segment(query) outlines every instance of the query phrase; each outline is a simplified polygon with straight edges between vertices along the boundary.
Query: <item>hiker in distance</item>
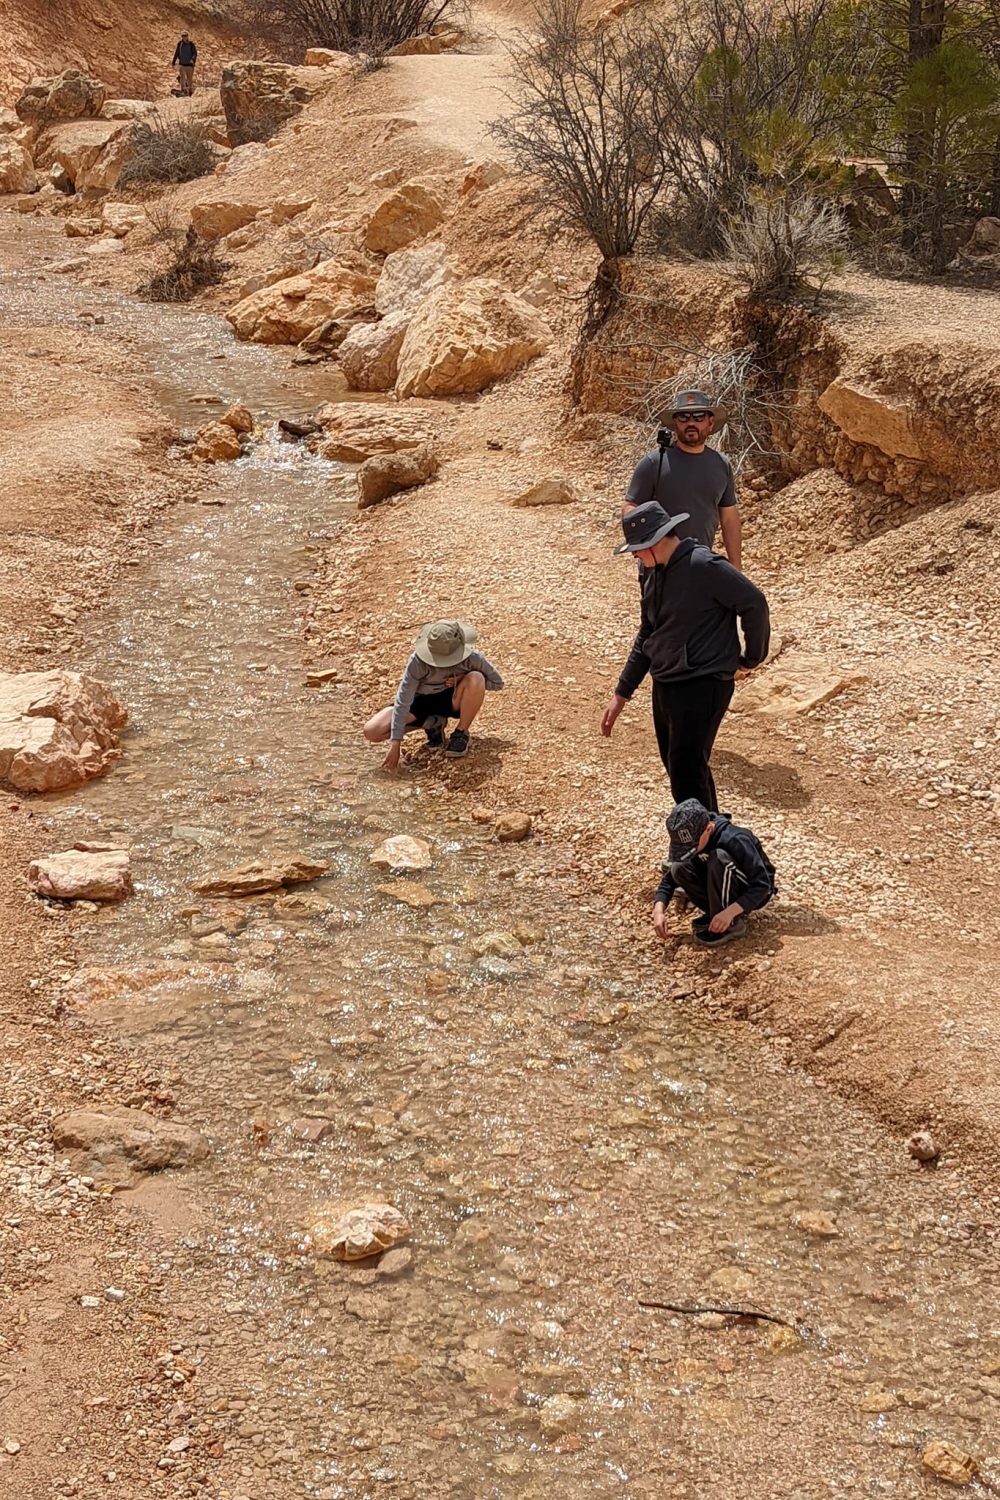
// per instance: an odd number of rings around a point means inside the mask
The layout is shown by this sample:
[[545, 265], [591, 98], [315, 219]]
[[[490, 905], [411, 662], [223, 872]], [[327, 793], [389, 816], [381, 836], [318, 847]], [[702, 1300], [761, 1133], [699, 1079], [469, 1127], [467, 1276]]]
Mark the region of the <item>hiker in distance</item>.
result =
[[[375, 714], [364, 727], [365, 738], [372, 743], [390, 743], [382, 767], [394, 771], [399, 764], [404, 733], [423, 728], [428, 746], [444, 749], [444, 755], [454, 758], [463, 757], [468, 750], [471, 726], [481, 708], [487, 691], [500, 691], [504, 686], [502, 678], [489, 659], [473, 649], [477, 634], [471, 626], [450, 619], [425, 625], [420, 631], [398, 687], [394, 703]], [[450, 717], [459, 721], [445, 744], [444, 731]]]
[[[677, 530], [688, 518], [686, 513], [670, 515], [655, 501], [628, 510], [622, 517], [623, 540], [614, 553], [631, 552], [643, 565], [641, 626], [601, 722], [601, 734], [609, 737], [623, 708], [648, 673], [652, 674], [652, 713], [658, 747], [676, 803], [693, 797], [714, 813], [719, 807], [709, 761], [716, 736], [731, 700], [737, 671], [754, 669], [766, 659], [769, 643], [769, 612], [764, 594], [729, 562], [692, 539], [679, 540]], [[738, 623], [742, 628], [744, 644], [741, 650]]]
[[191, 96], [194, 92], [194, 70], [197, 58], [197, 47], [186, 30], [181, 32], [172, 61], [171, 66], [178, 68], [178, 91], [181, 96]]
[[668, 445], [665, 439], [639, 461], [629, 482], [624, 509], [656, 500], [670, 515], [686, 514], [677, 531], [679, 539], [690, 538], [711, 549], [720, 526], [727, 559], [735, 568], [742, 568], [741, 523], [732, 468], [726, 456], [706, 446], [707, 440], [725, 418], [725, 410], [704, 391], [686, 390], [675, 395], [669, 416], [674, 440]]
[[689, 799], [675, 806], [666, 819], [669, 841], [668, 854], [654, 898], [653, 925], [658, 938], [668, 937], [667, 910], [675, 891], [681, 891], [700, 912], [690, 925], [697, 941], [711, 947], [746, 935], [746, 916], [764, 906], [776, 893], [773, 867], [756, 835], [750, 830], [733, 825], [728, 815], [713, 814], [697, 800]]

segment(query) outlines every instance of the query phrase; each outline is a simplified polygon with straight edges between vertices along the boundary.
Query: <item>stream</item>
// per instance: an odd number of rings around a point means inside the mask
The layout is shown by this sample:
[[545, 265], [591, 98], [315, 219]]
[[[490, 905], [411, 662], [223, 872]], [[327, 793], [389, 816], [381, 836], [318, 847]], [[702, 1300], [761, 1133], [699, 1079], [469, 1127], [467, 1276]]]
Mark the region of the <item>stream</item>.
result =
[[[126, 1198], [156, 1236], [159, 1276], [195, 1309], [198, 1401], [190, 1448], [166, 1465], [178, 1485], [212, 1457], [218, 1493], [260, 1499], [627, 1497], [631, 1500], [927, 1496], [919, 1450], [944, 1437], [982, 1459], [1000, 1460], [1000, 1282], [990, 1238], [998, 1212], [947, 1166], [921, 1168], [871, 1121], [748, 1041], [742, 1051], [697, 1014], [693, 1001], [607, 907], [568, 904], [558, 881], [568, 853], [539, 839], [504, 847], [469, 816], [474, 797], [422, 777], [389, 781], [359, 734], [361, 711], [348, 682], [307, 687], [301, 621], [317, 555], [353, 524], [338, 468], [281, 439], [274, 423], [331, 395], [324, 367], [289, 369], [287, 353], [236, 345], [222, 320], [22, 272], [8, 279], [8, 292], [59, 321], [85, 306], [104, 314], [103, 335], [129, 340], [170, 418], [189, 427], [206, 416], [192, 395], [246, 402], [264, 428], [246, 458], [211, 470], [212, 504], [179, 505], [149, 533], [146, 561], [123, 576], [116, 604], [88, 623], [89, 658], [66, 664], [108, 680], [130, 712], [123, 759], [104, 779], [37, 804], [57, 849], [87, 838], [130, 847], [138, 893], [120, 908], [80, 911], [70, 919], [84, 969], [64, 988], [74, 1015], [129, 1039], [169, 1083], [176, 1118], [205, 1132], [213, 1147], [205, 1166], [151, 1180]], [[399, 1275], [326, 1261], [303, 1250], [302, 1231], [319, 1207], [389, 1200], [412, 1222], [412, 1264]], [[327, 860], [329, 874], [290, 893], [235, 900], [198, 896], [195, 881], [246, 860], [284, 852]], [[428, 839], [435, 861], [420, 877], [436, 904], [413, 910], [379, 889], [390, 879], [369, 857], [394, 832]], [[641, 1309], [639, 1300], [751, 1306], [795, 1327]], [[324, 1120], [322, 1140], [302, 1139], [300, 1120]]]

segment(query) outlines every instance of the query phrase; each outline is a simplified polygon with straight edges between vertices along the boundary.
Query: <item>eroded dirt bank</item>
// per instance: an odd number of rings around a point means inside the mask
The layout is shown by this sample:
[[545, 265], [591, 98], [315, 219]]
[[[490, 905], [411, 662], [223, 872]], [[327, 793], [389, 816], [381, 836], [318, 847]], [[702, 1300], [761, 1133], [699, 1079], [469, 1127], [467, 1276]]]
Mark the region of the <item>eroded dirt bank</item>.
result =
[[[710, 1025], [702, 1015], [740, 981], [738, 1003], [783, 1006], [793, 958], [812, 979], [840, 953], [844, 978], [873, 983], [863, 945], [887, 941], [897, 911], [942, 895], [921, 865], [901, 889], [868, 875], [869, 819], [890, 856], [901, 847], [862, 766], [841, 767], [878, 728], [850, 697], [794, 729], [732, 731], [719, 764], [786, 864], [785, 898], [743, 958], [708, 964], [649, 946], [642, 926], [664, 795], [640, 704], [610, 747], [593, 738], [592, 719], [630, 630], [635, 584], [606, 559], [615, 510], [587, 447], [572, 468], [594, 485], [590, 504], [543, 517], [507, 509], [508, 490], [552, 456], [545, 365], [495, 399], [450, 414], [449, 465], [437, 484], [362, 518], [344, 504], [335, 466], [307, 462], [268, 435], [272, 416], [325, 394], [265, 350], [235, 350], [221, 324], [171, 314], [161, 326], [122, 301], [27, 277], [5, 286], [12, 339], [48, 341], [33, 394], [37, 422], [59, 421], [65, 361], [135, 424], [136, 448], [97, 450], [105, 504], [90, 511], [94, 469], [43, 487], [86, 527], [92, 554], [48, 556], [30, 537], [39, 512], [14, 513], [12, 531], [31, 567], [7, 666], [35, 665], [24, 610], [49, 589], [75, 614], [80, 560], [94, 562], [86, 613], [44, 632], [45, 657], [113, 680], [134, 714], [124, 761], [102, 783], [13, 812], [5, 853], [4, 1291], [0, 1387], [3, 1481], [22, 1496], [359, 1497], [663, 1496], [925, 1495], [918, 1454], [929, 1438], [952, 1439], [996, 1474], [994, 1391], [1000, 1334], [985, 1288], [995, 1279], [996, 1206], [973, 1152], [976, 1123], [934, 1117], [947, 1149], [936, 1172], [909, 1163], [895, 1134], [788, 1065], [786, 1047]], [[358, 744], [359, 690], [374, 703], [390, 686], [416, 616], [469, 606], [511, 683], [468, 762], [454, 769], [420, 756], [399, 783], [385, 783]], [[139, 1105], [201, 1129], [213, 1145], [207, 1165], [109, 1198], [52, 1156], [51, 1115], [83, 1101]], [[24, 856], [81, 837], [123, 839], [134, 849], [139, 896], [119, 911], [47, 911], [25, 896]], [[302, 1254], [301, 1232], [320, 1203], [386, 1195], [414, 1223], [412, 1264], [397, 1281]], [[191, 896], [195, 876], [271, 848], [306, 850], [332, 863], [310, 898], [230, 904]], [[245, 397], [267, 421], [249, 459], [196, 476], [162, 438], [198, 411], [191, 396]], [[400, 906], [368, 856], [387, 831], [430, 839], [429, 910]], [[754, 1305], [803, 1328], [707, 1324], [637, 1306], [643, 1298]], [[480, 804], [535, 812], [540, 836], [507, 850], [471, 817]], [[782, 584], [782, 610], [842, 639], [846, 591], [835, 572], [837, 611]], [[342, 685], [316, 693], [302, 681], [302, 623], [308, 663], [340, 661]], [[861, 879], [881, 924], [876, 934], [853, 925]], [[164, 513], [138, 536], [130, 529], [157, 496]], [[319, 1142], [302, 1140], [303, 1118], [325, 1122]], [[938, 1065], [957, 1068], [954, 1030]]]

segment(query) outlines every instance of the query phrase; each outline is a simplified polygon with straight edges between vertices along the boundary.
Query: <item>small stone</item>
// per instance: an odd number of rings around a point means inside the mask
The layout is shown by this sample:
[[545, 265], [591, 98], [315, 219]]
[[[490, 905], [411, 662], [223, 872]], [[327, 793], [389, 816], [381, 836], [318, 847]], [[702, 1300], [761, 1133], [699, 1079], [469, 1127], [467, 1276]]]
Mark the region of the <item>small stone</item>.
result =
[[898, 1403], [894, 1394], [881, 1388], [877, 1387], [865, 1393], [859, 1408], [866, 1413], [881, 1414], [894, 1410]]
[[531, 835], [533, 826], [531, 817], [527, 813], [511, 812], [500, 816], [495, 822], [494, 829], [498, 841], [502, 843], [523, 841]]
[[483, 806], [477, 806], [472, 809], [471, 816], [472, 820], [478, 824], [488, 824], [494, 822], [494, 813], [490, 808]]
[[8, 1455], [13, 1456], [20, 1452], [21, 1446], [17, 1440], [9, 1438], [4, 1441], [4, 1450]]
[[253, 416], [248, 407], [238, 403], [231, 406], [219, 420], [238, 434], [247, 434], [252, 433], [254, 424]]
[[798, 1226], [808, 1234], [821, 1238], [828, 1238], [839, 1237], [840, 1232], [832, 1216], [824, 1212], [809, 1212], [798, 1215]]
[[522, 944], [513, 933], [502, 931], [495, 931], [478, 935], [471, 940], [470, 946], [476, 957], [481, 958], [488, 955], [501, 958], [515, 958], [523, 952]]
[[307, 1228], [304, 1248], [320, 1255], [328, 1255], [337, 1260], [354, 1261], [376, 1255], [408, 1237], [412, 1228], [403, 1214], [391, 1204], [373, 1202], [361, 1205], [335, 1218], [318, 1215]]
[[170, 1441], [167, 1446], [168, 1453], [178, 1454], [186, 1451], [190, 1446], [190, 1439], [187, 1435], [181, 1434]]
[[383, 1254], [375, 1269], [376, 1275], [381, 1278], [394, 1278], [403, 1274], [412, 1264], [413, 1257], [412, 1252], [409, 1248], [400, 1246], [390, 1249]]
[[933, 1441], [924, 1448], [921, 1457], [922, 1468], [947, 1482], [959, 1486], [969, 1485], [978, 1471], [978, 1464], [976, 1459], [948, 1441]]
[[59, 899], [116, 902], [126, 899], [133, 891], [128, 850], [114, 849], [101, 852], [70, 850], [34, 859], [29, 866], [28, 879], [32, 890], [42, 896]]
[[397, 870], [422, 870], [430, 867], [433, 861], [429, 844], [422, 840], [405, 835], [395, 835], [386, 839], [380, 848], [370, 856], [370, 863], [375, 865]]
[[539, 1410], [539, 1425], [544, 1435], [550, 1439], [563, 1435], [573, 1430], [579, 1423], [582, 1413], [581, 1403], [574, 1397], [563, 1394], [556, 1394], [543, 1401]]
[[303, 1117], [294, 1121], [291, 1127], [291, 1134], [301, 1140], [315, 1144], [320, 1142], [333, 1132], [333, 1122], [327, 1118], [319, 1117]]
[[92, 1295], [85, 1295], [80, 1298], [80, 1303], [81, 1307], [90, 1310], [98, 1309], [101, 1305], [101, 1299]]
[[932, 1135], [926, 1131], [918, 1131], [911, 1135], [906, 1142], [906, 1148], [911, 1157], [921, 1162], [930, 1162], [936, 1160], [940, 1154], [939, 1149]]
[[335, 668], [313, 670], [307, 673], [306, 682], [308, 686], [313, 687], [322, 686], [332, 682], [336, 682], [339, 676], [339, 671]]
[[108, 1287], [104, 1294], [106, 1300], [113, 1302], [124, 1302], [126, 1295], [124, 1290], [116, 1287]]

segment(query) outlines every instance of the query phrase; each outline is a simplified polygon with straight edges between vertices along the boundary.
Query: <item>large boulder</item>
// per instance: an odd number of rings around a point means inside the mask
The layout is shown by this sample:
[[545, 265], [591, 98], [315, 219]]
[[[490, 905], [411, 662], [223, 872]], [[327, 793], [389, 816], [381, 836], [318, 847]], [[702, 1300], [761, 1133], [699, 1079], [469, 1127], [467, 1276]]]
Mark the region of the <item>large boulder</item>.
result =
[[409, 312], [393, 312], [377, 323], [359, 323], [352, 328], [340, 344], [338, 357], [340, 367], [350, 387], [357, 391], [384, 392], [392, 389], [397, 378], [398, 356], [410, 319]]
[[307, 67], [330, 68], [338, 71], [343, 74], [349, 74], [353, 72], [356, 60], [351, 54], [331, 49], [320, 47], [313, 47], [306, 50], [304, 62]]
[[0, 671], [0, 779], [24, 791], [49, 791], [77, 785], [104, 772], [119, 757], [118, 734], [128, 716], [108, 686], [96, 679], [63, 670], [14, 674]]
[[6, 135], [0, 135], [0, 194], [17, 193], [34, 193], [39, 185], [31, 157], [25, 148]]
[[191, 457], [197, 462], [211, 463], [231, 461], [239, 458], [243, 452], [239, 433], [230, 425], [220, 420], [209, 422], [198, 428]]
[[379, 454], [368, 459], [358, 468], [358, 509], [367, 508], [401, 491], [421, 485], [436, 474], [439, 466], [436, 450], [431, 443], [424, 443], [413, 450]]
[[370, 303], [375, 285], [373, 278], [329, 258], [309, 271], [276, 283], [242, 300], [226, 314], [238, 337], [247, 341], [272, 344], [299, 343], [324, 321], [346, 318], [359, 304]]
[[29, 886], [37, 894], [55, 899], [117, 902], [126, 899], [133, 891], [129, 852], [123, 849], [81, 850], [73, 849], [35, 859], [29, 864], [28, 875]]
[[105, 202], [102, 207], [102, 219], [104, 227], [120, 238], [124, 238], [135, 229], [149, 225], [149, 219], [143, 207], [137, 204], [121, 202]]
[[397, 311], [413, 312], [427, 296], [439, 286], [456, 280], [456, 267], [441, 242], [430, 242], [425, 244], [406, 248], [393, 252], [386, 257], [375, 293], [375, 308], [382, 316]]
[[253, 222], [260, 210], [260, 205], [232, 199], [211, 199], [195, 203], [191, 209], [191, 225], [202, 240], [215, 241]]
[[96, 117], [100, 113], [106, 97], [106, 87], [97, 78], [70, 67], [57, 76], [38, 78], [29, 83], [15, 103], [16, 114], [24, 123], [39, 124]]
[[327, 403], [314, 414], [323, 431], [323, 436], [316, 445], [318, 453], [325, 458], [348, 463], [361, 463], [375, 454], [413, 450], [433, 439], [434, 434], [428, 426], [424, 414], [390, 406], [353, 402]]
[[97, 119], [89, 119], [55, 126], [42, 134], [35, 148], [35, 163], [42, 169], [60, 166], [75, 191], [109, 191], [116, 185], [123, 166], [131, 154], [131, 144], [127, 127], [120, 122]]
[[68, 1154], [78, 1172], [87, 1174], [103, 1184], [122, 1188], [132, 1186], [142, 1175], [174, 1167], [185, 1167], [203, 1160], [209, 1155], [209, 1146], [204, 1137], [189, 1127], [133, 1109], [109, 1106], [75, 1110], [55, 1118], [51, 1127], [53, 1143], [57, 1150]]
[[220, 91], [230, 142], [235, 146], [267, 139], [287, 120], [293, 117], [313, 98], [341, 76], [342, 69], [326, 65], [303, 67], [256, 61], [242, 60], [228, 64], [223, 70]]
[[21, 131], [24, 127], [14, 111], [4, 106], [0, 106], [0, 136], [12, 134]]
[[827, 386], [818, 399], [817, 405], [851, 441], [876, 448], [889, 457], [923, 459], [925, 455], [918, 435], [914, 428], [914, 411], [875, 390], [839, 376]]
[[441, 201], [431, 190], [416, 181], [401, 185], [385, 196], [376, 207], [366, 226], [364, 241], [366, 249], [373, 253], [387, 255], [428, 234], [442, 223], [445, 215]]
[[152, 100], [120, 98], [105, 101], [101, 111], [102, 118], [125, 121], [133, 121], [145, 119], [156, 111], [156, 105]]
[[400, 350], [396, 391], [399, 396], [445, 396], [468, 392], [478, 392], [543, 352], [550, 340], [550, 330], [535, 310], [493, 280], [479, 277], [463, 285], [444, 285], [432, 293], [415, 311]]

